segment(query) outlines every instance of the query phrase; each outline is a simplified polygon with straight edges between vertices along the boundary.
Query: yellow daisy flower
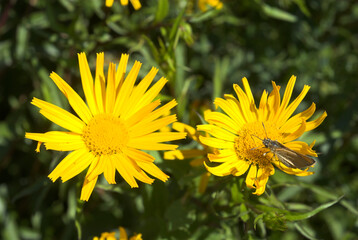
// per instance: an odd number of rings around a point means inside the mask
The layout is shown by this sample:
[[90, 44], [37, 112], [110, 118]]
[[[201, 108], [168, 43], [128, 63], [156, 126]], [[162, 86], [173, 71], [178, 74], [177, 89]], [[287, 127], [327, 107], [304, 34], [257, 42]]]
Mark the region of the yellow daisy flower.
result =
[[[137, 10], [141, 8], [141, 4], [139, 0], [130, 0], [131, 4], [132, 4], [134, 9]], [[106, 0], [106, 6], [108, 7], [112, 7], [114, 0]], [[128, 5], [128, 0], [120, 0], [121, 5], [126, 6]]]
[[208, 154], [208, 157], [211, 162], [219, 163], [220, 165], [212, 167], [205, 164], [208, 170], [215, 175], [220, 176], [231, 175], [238, 176], [243, 175], [247, 170], [246, 185], [257, 190], [253, 194], [261, 195], [264, 191], [269, 177], [274, 174], [274, 169], [273, 164], [286, 173], [301, 176], [306, 176], [314, 173], [308, 172], [308, 168], [302, 169], [288, 167], [279, 161], [276, 155], [269, 151], [263, 144], [262, 139], [268, 138], [272, 140], [276, 140], [288, 148], [301, 154], [318, 157], [312, 149], [314, 142], [310, 145], [300, 141], [294, 141], [304, 133], [313, 129], [320, 125], [327, 115], [326, 111], [314, 121], [306, 121], [312, 116], [315, 111], [315, 105], [314, 103], [306, 110], [293, 116], [292, 115], [307, 93], [310, 87], [305, 85], [301, 93], [293, 102], [289, 104], [296, 79], [293, 75], [287, 85], [282, 101], [281, 101], [279, 92], [280, 88], [272, 81], [273, 90], [269, 95], [264, 89], [258, 108], [256, 107], [252, 93], [248, 82], [246, 78], [242, 79], [245, 92], [235, 83], [233, 87], [238, 97], [238, 101], [233, 95], [225, 95], [225, 99], [218, 98], [214, 100], [214, 104], [222, 109], [226, 114], [218, 112], [212, 112], [204, 114], [205, 120], [210, 124], [204, 125], [199, 125], [198, 130], [208, 132], [212, 137], [201, 136], [200, 139], [202, 143], [214, 148], [219, 149], [217, 154]]
[[[105, 232], [103, 233], [102, 233], [100, 237], [94, 237], [93, 240], [117, 240], [117, 238], [115, 236], [115, 232], [109, 232], [111, 233]], [[123, 227], [119, 227], [119, 236], [118, 240], [128, 240], [128, 237], [126, 232], [124, 228]], [[135, 234], [135, 235], [129, 238], [129, 240], [142, 240], [142, 234]]]
[[38, 152], [42, 142], [47, 149], [62, 151], [71, 151], [48, 176], [53, 182], [60, 178], [64, 182], [79, 174], [89, 166], [81, 192], [81, 200], [88, 201], [100, 174], [104, 173], [105, 178], [109, 184], [115, 184], [115, 175], [116, 169], [126, 182], [133, 188], [138, 186], [136, 179], [146, 183], [151, 184], [154, 180], [147, 175], [144, 171], [165, 182], [169, 178], [154, 163], [154, 157], [140, 150], [175, 150], [178, 145], [166, 144], [162, 142], [183, 139], [187, 133], [166, 133], [154, 132], [159, 129], [176, 121], [176, 115], [161, 117], [164, 113], [178, 104], [173, 100], [160, 108], [156, 109], [160, 104], [160, 100], [154, 100], [168, 80], [162, 77], [150, 89], [149, 86], [159, 70], [153, 67], [135, 88], [134, 85], [141, 66], [140, 62], [136, 61], [125, 79], [125, 74], [129, 55], [122, 54], [117, 71], [114, 63], [109, 64], [107, 81], [103, 72], [104, 64], [104, 53], [97, 54], [96, 73], [94, 82], [92, 77], [85, 53], [79, 53], [78, 57], [83, 89], [88, 106], [80, 97], [60, 76], [53, 72], [50, 77], [66, 97], [78, 117], [50, 103], [34, 98], [31, 103], [40, 108], [40, 113], [51, 121], [68, 130], [68, 132], [54, 131], [43, 133], [26, 133], [25, 137], [39, 142], [37, 148]]
[[[207, 161], [207, 153], [213, 153], [215, 150], [201, 143], [199, 138], [202, 134], [192, 127], [186, 124], [178, 122], [174, 122], [172, 126], [173, 129], [178, 131], [187, 133], [188, 137], [202, 145], [204, 149], [194, 149], [176, 150], [168, 151], [164, 153], [164, 159], [169, 160], [176, 160], [193, 159], [189, 164], [194, 167], [198, 167], [203, 166], [204, 162]], [[199, 193], [204, 193], [208, 184], [209, 179], [211, 175], [208, 171], [207, 173], [202, 174], [200, 180], [199, 187], [198, 189]]]
[[204, 12], [208, 10], [208, 5], [212, 7], [217, 9], [221, 9], [223, 7], [223, 3], [219, 0], [198, 0], [198, 6], [200, 10]]

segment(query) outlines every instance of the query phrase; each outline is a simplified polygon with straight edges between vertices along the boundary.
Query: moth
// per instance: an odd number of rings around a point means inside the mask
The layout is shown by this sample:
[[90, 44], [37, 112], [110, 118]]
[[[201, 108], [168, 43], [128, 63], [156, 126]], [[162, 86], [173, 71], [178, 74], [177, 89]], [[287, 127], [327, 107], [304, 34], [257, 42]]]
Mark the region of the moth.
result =
[[[286, 166], [291, 168], [295, 168], [304, 169], [314, 164], [315, 160], [310, 157], [307, 156], [297, 152], [285, 146], [279, 142], [275, 140], [271, 140], [269, 137], [268, 139], [266, 131], [264, 124], [262, 123], [266, 134], [266, 138], [262, 139], [256, 136], [254, 136], [261, 140], [263, 145], [271, 151], [269, 152], [271, 152], [277, 156], [278, 160]], [[264, 157], [266, 154], [268, 153], [264, 153]]]

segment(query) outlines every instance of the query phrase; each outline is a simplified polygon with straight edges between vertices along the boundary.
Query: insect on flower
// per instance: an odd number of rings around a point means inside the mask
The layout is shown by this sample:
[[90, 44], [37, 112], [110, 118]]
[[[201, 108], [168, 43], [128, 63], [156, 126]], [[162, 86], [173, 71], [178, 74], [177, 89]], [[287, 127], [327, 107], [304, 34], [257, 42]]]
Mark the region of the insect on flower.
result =
[[[315, 160], [307, 156], [290, 149], [282, 144], [276, 140], [271, 140], [267, 135], [264, 123], [262, 123], [264, 130], [266, 134], [266, 138], [262, 139], [254, 135], [251, 135], [261, 140], [264, 146], [270, 150], [273, 154], [277, 156], [278, 160], [286, 166], [292, 168], [296, 168], [303, 169], [312, 165], [315, 163]], [[262, 155], [266, 157], [267, 152]], [[250, 150], [254, 150], [257, 148], [254, 148]]]

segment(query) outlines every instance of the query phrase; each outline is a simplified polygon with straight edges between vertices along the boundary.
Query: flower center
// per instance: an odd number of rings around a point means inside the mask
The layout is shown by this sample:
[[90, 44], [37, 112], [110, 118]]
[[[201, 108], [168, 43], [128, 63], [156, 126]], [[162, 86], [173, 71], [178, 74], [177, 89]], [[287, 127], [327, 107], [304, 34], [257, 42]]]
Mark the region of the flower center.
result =
[[93, 117], [88, 124], [83, 130], [82, 138], [90, 152], [97, 156], [100, 155], [110, 155], [119, 153], [123, 151], [129, 139], [127, 128], [122, 120], [109, 114], [98, 114]]
[[238, 136], [235, 140], [235, 145], [234, 143], [236, 153], [239, 159], [243, 159], [247, 161], [251, 164], [257, 164], [260, 168], [271, 164], [271, 160], [273, 156], [270, 149], [266, 148], [262, 141], [264, 138], [268, 138], [272, 140], [276, 140], [282, 144], [283, 137], [277, 128], [275, 124], [268, 122], [252, 122], [244, 125], [237, 134]]

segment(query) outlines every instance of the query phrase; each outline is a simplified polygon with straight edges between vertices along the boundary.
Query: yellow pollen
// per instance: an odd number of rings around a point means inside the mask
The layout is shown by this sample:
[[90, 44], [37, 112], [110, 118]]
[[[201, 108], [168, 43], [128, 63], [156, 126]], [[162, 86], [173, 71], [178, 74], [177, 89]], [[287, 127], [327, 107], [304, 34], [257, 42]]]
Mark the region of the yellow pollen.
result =
[[[266, 148], [260, 139], [268, 138], [272, 140], [276, 140], [281, 143], [283, 138], [282, 135], [274, 124], [269, 122], [264, 122], [262, 125], [262, 122], [252, 122], [244, 125], [239, 131], [235, 140], [235, 150], [237, 155], [239, 159], [247, 160], [251, 164], [256, 164], [260, 167], [264, 167], [272, 163], [271, 162], [273, 155], [270, 151], [270, 149]], [[263, 126], [264, 123], [265, 129]]]
[[93, 117], [90, 121], [87, 126], [84, 127], [83, 132], [82, 138], [90, 152], [97, 156], [100, 155], [110, 155], [119, 153], [123, 152], [123, 151], [126, 146], [129, 139], [127, 128], [122, 120], [109, 114], [98, 114]]

